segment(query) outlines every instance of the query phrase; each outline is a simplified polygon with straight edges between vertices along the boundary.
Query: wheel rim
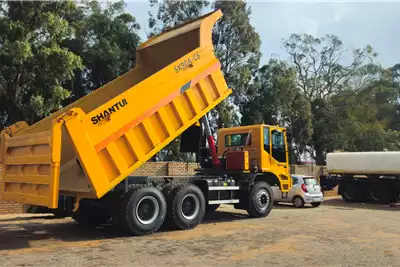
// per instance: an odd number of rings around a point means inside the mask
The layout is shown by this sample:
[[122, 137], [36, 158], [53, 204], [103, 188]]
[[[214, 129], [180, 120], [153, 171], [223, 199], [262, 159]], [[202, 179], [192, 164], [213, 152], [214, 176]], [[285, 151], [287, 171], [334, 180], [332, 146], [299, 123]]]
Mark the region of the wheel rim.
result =
[[257, 207], [262, 210], [267, 208], [268, 205], [270, 201], [269, 195], [267, 191], [263, 189], [262, 189], [258, 191], [257, 196]]
[[193, 194], [187, 194], [183, 199], [181, 203], [181, 210], [182, 215], [185, 219], [190, 220], [194, 219], [198, 214], [200, 210], [200, 202], [199, 198], [195, 195]]
[[158, 201], [154, 197], [150, 196], [146, 196], [141, 199], [136, 207], [135, 213], [136, 217], [140, 223], [145, 225], [152, 224], [157, 218], [159, 214], [160, 210], [160, 209]]
[[296, 207], [300, 207], [302, 204], [302, 200], [301, 199], [297, 197], [296, 199], [295, 197], [294, 203]]

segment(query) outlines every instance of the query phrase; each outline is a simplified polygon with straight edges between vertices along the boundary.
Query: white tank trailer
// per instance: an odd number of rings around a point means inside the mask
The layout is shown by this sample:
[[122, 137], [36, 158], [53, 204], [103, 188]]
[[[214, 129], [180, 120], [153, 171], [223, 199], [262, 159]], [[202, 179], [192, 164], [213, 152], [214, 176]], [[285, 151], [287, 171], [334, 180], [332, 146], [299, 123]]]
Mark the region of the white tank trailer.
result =
[[338, 192], [346, 202], [370, 202], [380, 204], [387, 204], [399, 201], [400, 187], [400, 151], [378, 151], [376, 152], [342, 152], [328, 153], [326, 160], [326, 170], [329, 175], [321, 175], [320, 178], [321, 187], [325, 190], [331, 190], [338, 185]]

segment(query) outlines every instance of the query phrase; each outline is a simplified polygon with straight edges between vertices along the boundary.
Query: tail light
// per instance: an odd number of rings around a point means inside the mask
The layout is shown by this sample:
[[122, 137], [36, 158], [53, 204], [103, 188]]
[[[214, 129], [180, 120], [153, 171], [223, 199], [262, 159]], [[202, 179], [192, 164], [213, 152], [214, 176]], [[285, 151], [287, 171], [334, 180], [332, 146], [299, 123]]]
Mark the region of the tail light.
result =
[[308, 191], [305, 184], [303, 184], [302, 183], [301, 188], [303, 191], [303, 192], [307, 193]]

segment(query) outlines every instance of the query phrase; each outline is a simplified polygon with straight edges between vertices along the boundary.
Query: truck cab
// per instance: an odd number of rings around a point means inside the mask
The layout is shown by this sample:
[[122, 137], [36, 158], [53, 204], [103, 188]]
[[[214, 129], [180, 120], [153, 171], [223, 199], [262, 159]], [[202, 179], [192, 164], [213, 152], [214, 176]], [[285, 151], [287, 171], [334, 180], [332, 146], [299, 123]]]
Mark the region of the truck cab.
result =
[[237, 167], [238, 160], [236, 155], [241, 154], [245, 156], [239, 156], [243, 159], [244, 163], [242, 168], [244, 172], [249, 172], [258, 173], [262, 176], [263, 175], [269, 179], [279, 183], [282, 192], [288, 192], [290, 188], [291, 182], [288, 160], [288, 149], [286, 129], [282, 127], [262, 124], [227, 128], [218, 129], [218, 157], [222, 158], [226, 158], [226, 165], [229, 170], [231, 165], [230, 162], [235, 161]]

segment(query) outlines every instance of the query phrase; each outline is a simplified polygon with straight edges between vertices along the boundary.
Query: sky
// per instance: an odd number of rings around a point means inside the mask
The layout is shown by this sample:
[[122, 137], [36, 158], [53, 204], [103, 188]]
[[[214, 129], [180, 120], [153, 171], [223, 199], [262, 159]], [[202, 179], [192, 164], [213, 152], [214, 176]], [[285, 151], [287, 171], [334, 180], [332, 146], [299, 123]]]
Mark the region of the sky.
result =
[[[345, 1], [314, 1], [310, 2], [300, 1], [274, 1], [248, 0], [247, 2], [252, 9], [251, 22], [261, 39], [262, 63], [266, 63], [271, 56], [287, 60], [287, 56], [282, 47], [282, 40], [287, 38], [293, 33], [308, 33], [318, 37], [328, 34], [335, 34], [343, 41], [345, 48], [349, 51], [356, 48], [361, 48], [368, 44], [372, 46], [378, 54], [377, 60], [383, 67], [389, 67], [400, 62], [400, 1]], [[134, 15], [141, 26], [140, 35], [142, 40], [146, 40], [146, 34], [148, 30], [148, 13], [150, 9], [149, 2], [144, 0], [127, 0], [126, 11]]]

